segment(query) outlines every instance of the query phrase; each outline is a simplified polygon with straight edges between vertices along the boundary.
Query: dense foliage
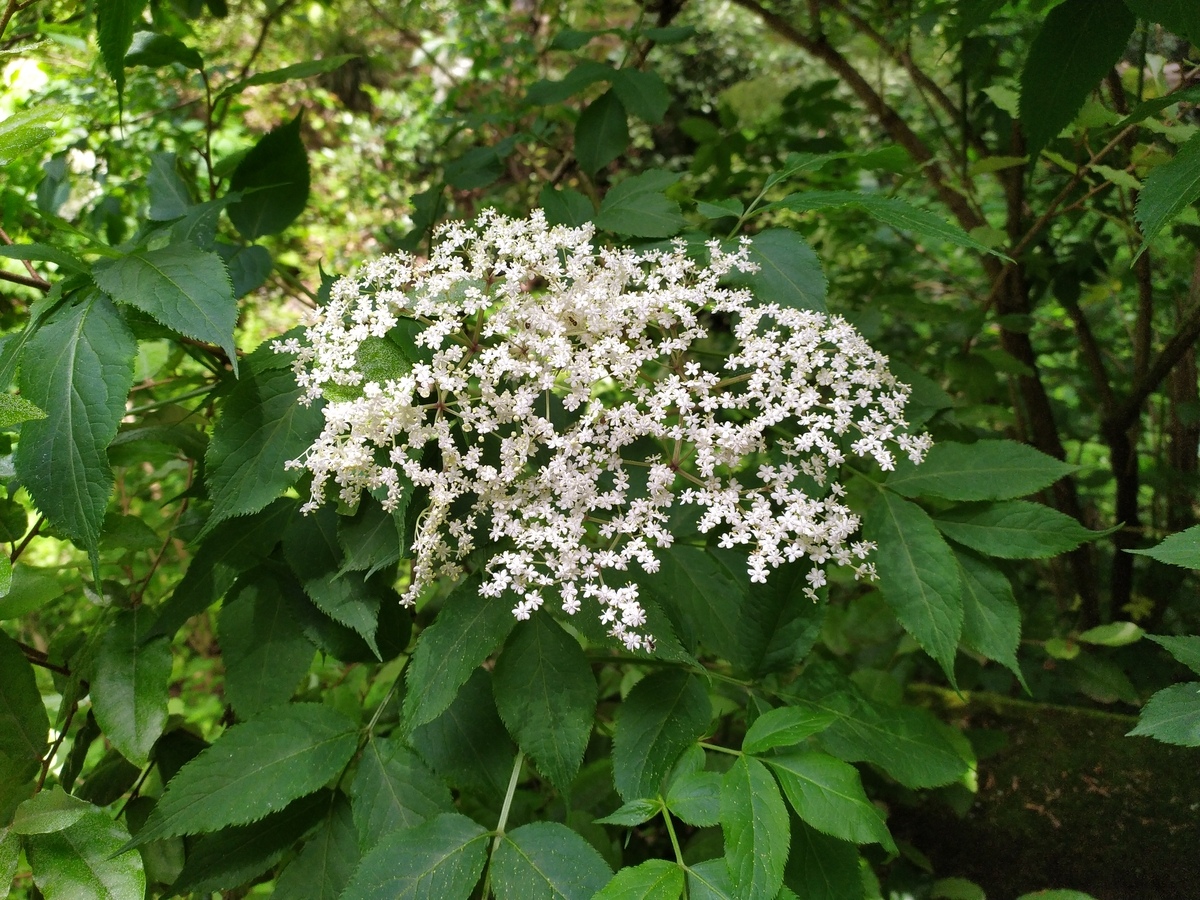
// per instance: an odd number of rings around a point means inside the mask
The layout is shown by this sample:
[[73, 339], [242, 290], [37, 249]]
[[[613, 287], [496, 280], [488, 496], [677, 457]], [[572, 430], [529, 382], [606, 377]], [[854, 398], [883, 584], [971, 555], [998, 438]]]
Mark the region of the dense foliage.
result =
[[[1135, 872], [964, 868], [915, 823], [967, 821], [1005, 736], [961, 712], [977, 702], [1043, 712], [1107, 708], [1134, 742], [1200, 747], [1200, 526], [1196, 526], [1200, 414], [1195, 343], [1200, 334], [1200, 13], [1188, 0], [870, 0], [379, 4], [370, 0], [7, 0], [0, 15], [0, 450], [0, 877], [0, 896], [39, 897], [524, 898], [983, 898], [1054, 888], [1040, 897], [1181, 896], [1200, 889], [1190, 860]], [[1055, 822], [1049, 794], [1024, 805]]]

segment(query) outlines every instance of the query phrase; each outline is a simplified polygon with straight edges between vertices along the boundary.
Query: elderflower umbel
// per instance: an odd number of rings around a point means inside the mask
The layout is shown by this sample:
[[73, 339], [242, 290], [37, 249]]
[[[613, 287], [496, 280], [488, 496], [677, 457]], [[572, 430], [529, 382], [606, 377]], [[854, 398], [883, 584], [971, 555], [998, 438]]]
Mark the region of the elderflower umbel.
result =
[[[909, 435], [903, 415], [909, 390], [889, 373], [886, 360], [844, 319], [757, 301], [749, 291], [721, 285], [725, 275], [753, 270], [745, 243], [732, 253], [710, 242], [707, 266], [688, 256], [681, 241], [668, 250], [636, 251], [592, 246], [593, 228], [549, 227], [540, 211], [518, 221], [488, 210], [475, 223], [445, 226], [427, 263], [402, 254], [382, 258], [334, 284], [329, 302], [307, 325], [307, 342], [285, 341], [307, 402], [324, 398], [325, 429], [296, 465], [314, 476], [306, 512], [323, 503], [331, 482], [348, 505], [374, 490], [394, 509], [410, 483], [427, 504], [417, 520], [408, 604], [437, 577], [459, 577], [463, 559], [481, 546], [491, 548], [481, 590], [488, 597], [513, 596], [515, 617], [525, 620], [551, 596], [572, 616], [586, 604], [627, 648], [653, 649], [637, 587], [628, 574], [633, 563], [650, 574], [660, 567], [655, 551], [672, 545], [671, 514], [683, 504], [700, 507], [699, 531], [716, 533], [720, 547], [747, 547], [749, 580], [763, 583], [773, 567], [808, 558], [808, 595], [824, 584], [826, 562], [852, 567], [856, 577], [874, 577], [870, 543], [852, 540], [860, 525], [835, 478], [848, 452], [892, 469], [897, 450], [919, 462], [930, 443], [927, 435]], [[402, 319], [416, 323], [411, 368], [374, 382], [362, 374], [364, 341], [385, 339]], [[711, 352], [718, 337], [726, 341], [724, 358]]]

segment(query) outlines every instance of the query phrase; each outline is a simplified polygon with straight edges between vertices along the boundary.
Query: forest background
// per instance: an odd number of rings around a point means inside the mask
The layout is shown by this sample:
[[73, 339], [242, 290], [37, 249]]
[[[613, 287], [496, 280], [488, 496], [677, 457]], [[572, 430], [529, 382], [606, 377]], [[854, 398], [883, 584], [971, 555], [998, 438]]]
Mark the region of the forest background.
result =
[[[380, 3], [373, 0], [7, 0], [0, 15], [0, 382], [0, 541], [0, 897], [553, 898], [1001, 898], [1200, 896], [1194, 773], [1200, 725], [1197, 491], [1200, 415], [1195, 344], [1200, 332], [1200, 13], [1189, 0], [892, 0]], [[876, 550], [877, 582], [837, 576], [810, 602], [799, 562], [752, 586], [739, 559], [682, 517], [659, 572], [640, 581], [658, 643], [655, 654], [625, 652], [601, 632], [544, 610], [521, 624], [467, 581], [430, 590], [411, 613], [398, 605], [422, 496], [391, 512], [374, 498], [301, 516], [298, 457], [321, 429], [320, 407], [302, 407], [289, 360], [268, 345], [326, 299], [332, 279], [390, 251], [428, 254], [435, 225], [489, 208], [597, 229], [597, 244], [639, 248], [747, 236], [759, 271], [740, 278], [762, 301], [845, 316], [913, 387], [908, 420], [936, 440], [926, 462], [888, 472], [860, 463], [845, 484]], [[414, 347], [390, 336], [362, 366], [381, 379], [412, 366]]]

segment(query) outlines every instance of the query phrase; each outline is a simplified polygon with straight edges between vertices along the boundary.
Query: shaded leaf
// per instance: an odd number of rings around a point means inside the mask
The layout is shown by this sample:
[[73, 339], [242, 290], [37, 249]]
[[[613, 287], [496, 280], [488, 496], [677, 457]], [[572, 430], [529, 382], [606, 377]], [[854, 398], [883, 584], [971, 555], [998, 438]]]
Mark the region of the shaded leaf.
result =
[[711, 704], [701, 681], [688, 673], [677, 669], [667, 669], [649, 674], [635, 685], [619, 708], [615, 729], [612, 755], [615, 785], [622, 799], [631, 800], [658, 796], [664, 779], [685, 749], [696, 741], [708, 728], [712, 713]]
[[482, 668], [476, 668], [447, 709], [431, 721], [414, 729], [411, 735], [411, 743], [431, 767], [457, 785], [470, 787], [498, 798], [503, 797], [513, 764], [515, 750], [497, 711], [491, 683], [491, 673]]
[[484, 597], [478, 593], [478, 579], [472, 579], [463, 583], [449, 596], [432, 624], [422, 632], [406, 671], [407, 689], [404, 702], [404, 717], [409, 729], [431, 721], [450, 705], [462, 685], [476, 668], [503, 642], [516, 623], [509, 607], [504, 603]]
[[317, 831], [308, 839], [295, 859], [284, 869], [277, 882], [275, 895], [288, 900], [337, 900], [345, 889], [359, 861], [358, 836], [352, 819], [350, 803], [340, 792], [334, 794], [325, 817]]
[[97, 39], [105, 68], [117, 89], [119, 108], [123, 101], [125, 55], [131, 44], [135, 30], [142, 17], [142, 12], [146, 4], [145, 0], [107, 0], [96, 5], [97, 27]]
[[250, 824], [235, 826], [201, 836], [190, 844], [184, 867], [170, 888], [177, 894], [207, 893], [236, 887], [263, 873], [277, 863], [290, 848], [318, 823], [331, 801], [330, 792], [325, 791], [294, 801], [285, 808]]
[[917, 505], [883, 490], [868, 510], [863, 528], [864, 538], [877, 544], [875, 562], [878, 570], [880, 591], [902, 625], [941, 666], [954, 683], [954, 659], [963, 623], [960, 574], [952, 552], [938, 532], [928, 514]]
[[1200, 636], [1169, 636], [1147, 635], [1148, 639], [1158, 644], [1168, 651], [1172, 657], [1198, 674], [1200, 674]]
[[657, 73], [633, 68], [623, 68], [613, 72], [612, 87], [627, 112], [651, 124], [657, 124], [661, 122], [671, 102], [671, 96], [661, 77]]
[[591, 900], [610, 880], [612, 872], [597, 851], [577, 833], [563, 825], [551, 822], [540, 822], [522, 826], [504, 835], [492, 861], [492, 880], [497, 900]]
[[229, 518], [259, 511], [298, 479], [299, 471], [284, 468], [287, 462], [301, 455], [320, 431], [324, 420], [317, 405], [305, 407], [298, 402], [302, 392], [289, 369], [256, 371], [247, 365], [248, 369], [228, 397], [213, 432], [206, 456], [206, 481], [213, 508], [204, 533], [209, 534], [217, 523]]
[[539, 193], [538, 204], [545, 213], [548, 224], [577, 227], [591, 220], [595, 214], [595, 210], [590, 200], [580, 193], [569, 188], [556, 188], [546, 184]]
[[23, 835], [44, 834], [62, 831], [72, 826], [95, 808], [91, 804], [69, 794], [60, 788], [54, 787], [40, 791], [20, 805], [11, 824], [12, 833]]
[[864, 891], [857, 848], [851, 843], [827, 836], [798, 819], [792, 822], [792, 846], [785, 873], [785, 883], [803, 900], [862, 900]]
[[412, 828], [439, 814], [453, 810], [450, 792], [444, 783], [430, 772], [417, 755], [395, 738], [376, 739], [372, 736], [363, 749], [358, 771], [351, 787], [353, 818], [358, 831], [360, 847], [366, 852], [383, 836], [396, 829]]
[[1004, 573], [971, 554], [956, 551], [955, 556], [960, 568], [964, 616], [962, 638], [965, 644], [984, 656], [1000, 663], [1010, 670], [1025, 687], [1025, 682], [1017, 657], [1021, 631], [1020, 611], [1015, 600], [1011, 583]]
[[17, 763], [22, 767], [35, 765], [44, 755], [48, 746], [49, 719], [38, 688], [32, 667], [16, 643], [0, 630], [0, 756], [8, 763]]
[[687, 868], [687, 895], [690, 900], [741, 900], [736, 895], [725, 859], [720, 858], [696, 864]]
[[249, 722], [233, 726], [188, 764], [171, 780], [136, 840], [139, 845], [167, 836], [203, 832], [254, 821], [316, 790], [340, 772], [356, 750], [357, 724], [329, 707], [313, 704], [297, 704], [267, 710]]
[[578, 642], [547, 614], [540, 612], [514, 629], [496, 661], [492, 681], [497, 709], [509, 732], [542, 772], [562, 791], [566, 790], [578, 772], [591, 733], [596, 703], [597, 687], [589, 664]]
[[309, 668], [314, 655], [312, 645], [305, 637], [300, 624], [280, 588], [273, 579], [258, 577], [241, 586], [234, 597], [223, 605], [218, 624], [218, 632], [225, 669], [225, 693], [239, 718], [246, 720], [269, 707], [286, 703]]
[[609, 90], [587, 106], [581, 114], [575, 128], [575, 155], [581, 169], [591, 176], [625, 152], [630, 140], [625, 109], [615, 90]]
[[90, 683], [93, 712], [106, 736], [125, 758], [139, 766], [147, 764], [152, 747], [161, 735], [167, 720], [168, 689], [172, 667], [170, 641], [164, 636], [148, 640], [154, 613], [144, 605], [120, 613], [103, 634], [97, 648]]
[[124, 60], [124, 66], [145, 66], [151, 68], [158, 68], [175, 63], [182, 65], [189, 69], [203, 70], [203, 61], [199, 52], [173, 37], [149, 31], [139, 31], [134, 34]]
[[383, 837], [373, 850], [364, 857], [341, 900], [467, 900], [480, 877], [486, 856], [490, 836], [483, 828], [463, 815], [451, 813], [440, 815], [417, 827], [397, 830]]
[[1134, 16], [1121, 0], [1067, 0], [1048, 13], [1026, 56], [1020, 79], [1020, 118], [1026, 134], [1026, 145], [1030, 156], [1035, 159], [1044, 147], [1073, 120], [1089, 94], [1118, 61], [1136, 24]]
[[335, 621], [351, 629], [362, 637], [376, 658], [382, 658], [376, 640], [380, 611], [380, 598], [359, 573], [349, 573], [342, 575], [331, 571], [303, 583], [304, 591], [319, 609]]
[[230, 180], [230, 190], [242, 193], [242, 198], [228, 208], [229, 218], [242, 236], [249, 240], [280, 233], [298, 217], [307, 203], [310, 183], [309, 167], [305, 150], [300, 138], [301, 114], [263, 136], [238, 164]]
[[657, 815], [662, 809], [661, 801], [641, 799], [627, 802], [613, 812], [603, 817], [595, 819], [595, 823], [630, 827], [642, 824]]

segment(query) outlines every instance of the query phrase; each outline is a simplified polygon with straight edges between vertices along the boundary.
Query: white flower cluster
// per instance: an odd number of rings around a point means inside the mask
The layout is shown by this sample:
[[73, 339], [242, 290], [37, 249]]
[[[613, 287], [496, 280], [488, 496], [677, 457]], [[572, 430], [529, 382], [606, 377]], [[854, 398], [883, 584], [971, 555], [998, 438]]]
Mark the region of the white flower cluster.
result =
[[[753, 270], [745, 245], [730, 254], [711, 242], [707, 266], [688, 256], [682, 243], [649, 252], [593, 247], [591, 227], [549, 227], [540, 212], [518, 221], [489, 210], [475, 223], [444, 227], [427, 263], [402, 254], [383, 258], [333, 285], [330, 300], [307, 327], [307, 342], [287, 341], [278, 348], [296, 354], [296, 374], [309, 402], [324, 397], [325, 429], [297, 465], [314, 475], [308, 511], [322, 503], [332, 480], [342, 501], [354, 505], [364, 490], [386, 492], [386, 506], [395, 506], [409, 482], [428, 501], [415, 530], [409, 603], [438, 576], [459, 577], [463, 559], [481, 546], [490, 547], [482, 593], [515, 596], [515, 616], [527, 619], [549, 594], [571, 615], [591, 601], [610, 632], [632, 649], [653, 647], [636, 587], [627, 574], [634, 562], [647, 573], [659, 569], [655, 550], [671, 546], [670, 518], [682, 503], [703, 507], [698, 529], [718, 534], [721, 547], [748, 547], [750, 580], [759, 582], [784, 561], [811, 559], [808, 594], [825, 583], [824, 563], [852, 566], [857, 577], [873, 577], [869, 543], [850, 541], [860, 525], [835, 478], [849, 451], [891, 470], [897, 449], [919, 462], [929, 437], [908, 435], [903, 414], [909, 390], [888, 372], [886, 361], [844, 319], [757, 302], [749, 291], [720, 285], [729, 272]], [[363, 378], [363, 342], [385, 338], [402, 318], [419, 322], [411, 368], [375, 382]]]

